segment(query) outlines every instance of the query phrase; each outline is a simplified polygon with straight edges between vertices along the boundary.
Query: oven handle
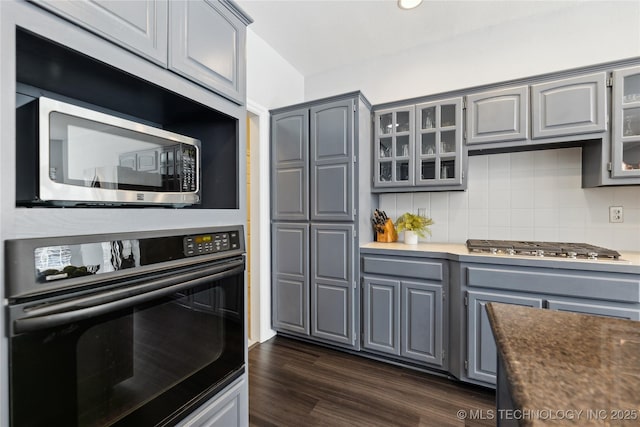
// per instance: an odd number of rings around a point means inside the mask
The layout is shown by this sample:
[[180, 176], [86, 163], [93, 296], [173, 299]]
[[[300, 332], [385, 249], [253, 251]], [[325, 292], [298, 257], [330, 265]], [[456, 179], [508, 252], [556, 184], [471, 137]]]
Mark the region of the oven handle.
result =
[[243, 259], [189, 273], [184, 273], [134, 286], [102, 293], [32, 310], [27, 317], [16, 319], [13, 325], [15, 334], [32, 332], [83, 320], [126, 308], [189, 289], [214, 280], [218, 280], [244, 272], [245, 266]]

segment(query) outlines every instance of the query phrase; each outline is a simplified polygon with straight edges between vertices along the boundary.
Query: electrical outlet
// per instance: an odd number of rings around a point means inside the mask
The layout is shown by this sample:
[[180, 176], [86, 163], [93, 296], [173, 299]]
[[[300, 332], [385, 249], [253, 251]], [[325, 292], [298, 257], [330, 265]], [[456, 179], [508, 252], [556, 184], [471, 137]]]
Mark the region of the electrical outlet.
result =
[[623, 207], [621, 206], [610, 206], [609, 211], [609, 222], [612, 223], [623, 223], [624, 221], [623, 211]]

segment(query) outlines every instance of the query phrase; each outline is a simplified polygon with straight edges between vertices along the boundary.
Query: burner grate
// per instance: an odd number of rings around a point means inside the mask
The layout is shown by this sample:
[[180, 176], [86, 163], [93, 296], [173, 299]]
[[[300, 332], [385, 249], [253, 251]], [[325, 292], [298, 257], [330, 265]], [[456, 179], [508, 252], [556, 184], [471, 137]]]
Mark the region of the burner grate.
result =
[[469, 239], [466, 244], [468, 249], [472, 252], [517, 255], [536, 256], [563, 257], [573, 259], [619, 259], [620, 254], [616, 251], [605, 248], [583, 243], [547, 242], [525, 241], [495, 240]]

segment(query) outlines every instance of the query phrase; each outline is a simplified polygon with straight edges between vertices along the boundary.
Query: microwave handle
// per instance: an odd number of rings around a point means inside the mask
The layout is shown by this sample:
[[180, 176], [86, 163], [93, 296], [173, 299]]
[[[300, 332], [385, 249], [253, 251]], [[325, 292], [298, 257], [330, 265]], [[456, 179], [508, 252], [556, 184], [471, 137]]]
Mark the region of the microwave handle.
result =
[[[15, 334], [33, 332], [74, 322], [80, 321], [130, 307], [179, 292], [187, 290], [212, 281], [218, 280], [245, 272], [244, 260], [240, 260], [225, 265], [225, 270], [220, 272], [220, 266], [201, 271], [200, 277], [193, 279], [193, 274], [180, 274], [169, 277], [170, 283], [163, 279], [124, 289], [120, 289], [91, 296], [79, 298], [75, 301], [71, 301], [47, 307], [47, 313], [18, 319], [14, 321], [13, 325]], [[82, 308], [68, 311], [69, 305], [82, 301]], [[212, 274], [211, 270], [218, 270]]]

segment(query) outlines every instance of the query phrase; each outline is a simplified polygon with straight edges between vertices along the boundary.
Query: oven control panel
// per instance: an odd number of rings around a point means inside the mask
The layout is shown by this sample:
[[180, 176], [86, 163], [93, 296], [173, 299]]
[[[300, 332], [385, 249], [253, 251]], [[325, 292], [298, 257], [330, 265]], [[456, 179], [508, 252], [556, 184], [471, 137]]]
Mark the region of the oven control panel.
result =
[[239, 235], [237, 231], [232, 231], [230, 232], [223, 232], [219, 233], [188, 236], [184, 238], [184, 252], [186, 256], [194, 256], [222, 252], [239, 249], [240, 247]]

